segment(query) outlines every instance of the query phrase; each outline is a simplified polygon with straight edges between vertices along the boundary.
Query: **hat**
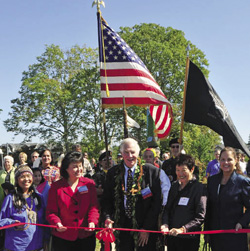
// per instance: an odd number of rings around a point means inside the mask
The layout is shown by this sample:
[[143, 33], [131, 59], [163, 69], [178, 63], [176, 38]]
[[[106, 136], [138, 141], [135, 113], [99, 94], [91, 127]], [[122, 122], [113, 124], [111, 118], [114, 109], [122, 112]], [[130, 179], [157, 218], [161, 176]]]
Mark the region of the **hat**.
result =
[[22, 173], [27, 172], [29, 172], [32, 176], [33, 174], [33, 173], [30, 167], [26, 165], [24, 166], [23, 166], [15, 170], [15, 180], [17, 180]]
[[118, 152], [117, 157], [122, 157], [122, 155], [123, 154], [119, 153]]
[[[99, 161], [102, 161], [106, 156], [106, 151], [102, 153], [99, 158]], [[108, 156], [111, 157], [112, 157], [112, 152], [110, 151], [108, 151]]]
[[169, 147], [171, 147], [172, 144], [179, 144], [179, 139], [178, 138], [174, 138], [172, 139], [171, 139], [169, 143]]
[[146, 148], [143, 152], [143, 153], [147, 151], [151, 151], [153, 154], [155, 159], [156, 156], [156, 152], [155, 149], [151, 148]]

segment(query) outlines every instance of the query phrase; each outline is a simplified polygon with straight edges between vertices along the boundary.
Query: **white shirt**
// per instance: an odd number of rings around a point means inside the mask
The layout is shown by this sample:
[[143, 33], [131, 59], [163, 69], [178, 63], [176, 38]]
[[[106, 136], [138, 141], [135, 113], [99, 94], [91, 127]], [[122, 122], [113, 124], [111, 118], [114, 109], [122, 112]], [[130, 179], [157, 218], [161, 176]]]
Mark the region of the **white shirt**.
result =
[[169, 179], [164, 170], [163, 171], [161, 168], [160, 173], [161, 189], [163, 198], [162, 205], [165, 206], [167, 202], [168, 198], [169, 191], [171, 186], [171, 183]]

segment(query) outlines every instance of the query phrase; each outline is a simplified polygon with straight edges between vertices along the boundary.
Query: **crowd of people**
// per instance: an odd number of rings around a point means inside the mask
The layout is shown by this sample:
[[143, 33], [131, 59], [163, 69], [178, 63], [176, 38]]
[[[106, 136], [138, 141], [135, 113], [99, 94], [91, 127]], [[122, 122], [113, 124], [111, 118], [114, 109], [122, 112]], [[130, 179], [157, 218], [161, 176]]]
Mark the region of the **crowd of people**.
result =
[[[243, 154], [230, 147], [215, 150], [215, 159], [208, 163], [206, 172], [207, 184], [202, 184], [199, 180], [199, 169], [193, 157], [187, 154], [177, 139], [171, 139], [169, 144], [170, 152], [161, 153], [159, 149], [147, 148], [141, 151], [138, 142], [131, 138], [123, 139], [115, 162], [110, 151], [101, 151], [97, 163], [93, 157], [89, 162], [87, 153], [82, 153], [80, 145], [74, 145], [71, 151], [60, 156], [57, 161], [57, 165], [53, 164], [52, 152], [46, 148], [39, 154], [36, 150], [30, 155], [31, 160], [29, 165], [27, 153], [21, 152], [19, 156], [19, 162], [15, 164], [13, 157], [8, 155], [4, 157], [4, 168], [0, 172], [0, 226], [16, 225], [0, 231], [3, 250], [12, 251], [52, 250], [57, 251], [81, 250], [92, 251], [96, 249], [95, 227], [137, 229], [141, 232], [131, 231], [115, 231], [116, 241], [116, 250], [125, 251], [135, 250], [148, 251], [159, 250], [167, 244], [167, 251], [198, 251], [200, 244], [200, 235], [190, 233], [202, 230], [203, 226], [205, 230], [219, 230], [234, 229], [239, 233], [206, 235], [205, 239], [210, 245], [213, 251], [248, 251], [247, 235], [238, 231], [243, 228], [248, 228], [250, 221], [250, 180], [247, 176], [249, 167], [244, 161]], [[153, 230], [161, 231], [161, 234], [149, 233]], [[101, 242], [101, 250], [104, 250], [104, 243]]]

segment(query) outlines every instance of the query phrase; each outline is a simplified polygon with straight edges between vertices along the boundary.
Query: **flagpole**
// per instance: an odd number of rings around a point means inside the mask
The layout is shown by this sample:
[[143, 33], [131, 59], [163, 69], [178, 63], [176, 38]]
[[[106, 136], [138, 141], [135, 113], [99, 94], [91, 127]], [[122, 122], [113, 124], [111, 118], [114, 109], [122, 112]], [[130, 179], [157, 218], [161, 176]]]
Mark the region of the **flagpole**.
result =
[[125, 97], [123, 95], [123, 110], [124, 124], [124, 138], [128, 138], [128, 132], [127, 123], [128, 125], [127, 120], [127, 114], [125, 101]]
[[148, 147], [152, 147], [154, 148], [158, 147], [157, 140], [156, 142], [155, 135], [155, 123], [150, 113], [149, 108], [147, 108], [147, 143]]
[[108, 150], [109, 152], [108, 145], [107, 132], [106, 125], [106, 121], [105, 110], [103, 107], [102, 112], [103, 110], [103, 123], [104, 129], [105, 145], [106, 153], [107, 167], [109, 170], [109, 155]]
[[[98, 38], [99, 48], [101, 48], [101, 45], [102, 41], [100, 41], [99, 31], [101, 28], [101, 16], [100, 5], [104, 5], [103, 6], [105, 9], [105, 4], [103, 0], [95, 0], [92, 4], [92, 6], [93, 8], [95, 4], [97, 7], [97, 13], [98, 31]], [[109, 152], [108, 145], [107, 131], [106, 122], [105, 110], [106, 109], [102, 108], [103, 116], [103, 122], [104, 132], [105, 144], [106, 154], [107, 166], [108, 170], [110, 166], [109, 159], [109, 155], [108, 150]], [[99, 50], [99, 56], [101, 59], [101, 54]]]
[[185, 75], [184, 90], [183, 99], [182, 112], [181, 125], [180, 134], [179, 143], [182, 144], [183, 142], [183, 135], [184, 121], [185, 111], [186, 95], [187, 83], [188, 79], [189, 65], [189, 55], [190, 47], [188, 43], [187, 49], [186, 47], [187, 53], [186, 66]]

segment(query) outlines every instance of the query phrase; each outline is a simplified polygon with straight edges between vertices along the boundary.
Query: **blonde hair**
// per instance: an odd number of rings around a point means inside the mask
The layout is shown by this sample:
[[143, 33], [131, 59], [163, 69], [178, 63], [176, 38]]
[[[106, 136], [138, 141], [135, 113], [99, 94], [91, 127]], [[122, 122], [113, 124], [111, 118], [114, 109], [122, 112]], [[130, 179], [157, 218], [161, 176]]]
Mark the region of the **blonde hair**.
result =
[[20, 157], [20, 156], [24, 156], [26, 162], [27, 160], [27, 154], [24, 152], [20, 152], [19, 155], [19, 159]]

